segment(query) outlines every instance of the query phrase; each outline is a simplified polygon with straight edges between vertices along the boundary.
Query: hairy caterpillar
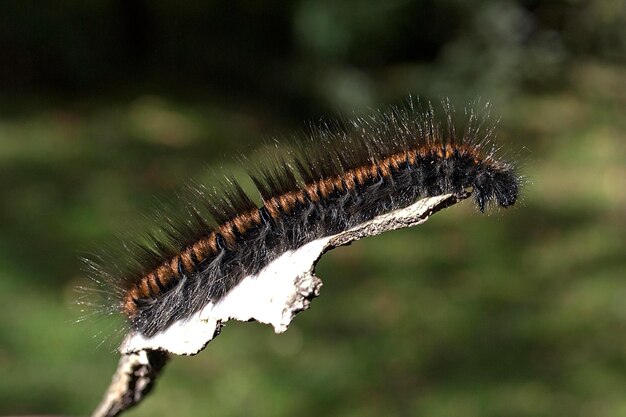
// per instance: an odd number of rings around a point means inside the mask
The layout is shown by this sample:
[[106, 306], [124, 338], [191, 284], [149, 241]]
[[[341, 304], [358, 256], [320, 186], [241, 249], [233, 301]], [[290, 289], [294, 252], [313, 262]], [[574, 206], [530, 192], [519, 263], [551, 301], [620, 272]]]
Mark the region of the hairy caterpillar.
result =
[[105, 287], [107, 308], [125, 315], [132, 332], [148, 339], [189, 318], [211, 303], [216, 303], [236, 287], [244, 278], [257, 274], [282, 255], [322, 238], [334, 235], [396, 210], [407, 207], [423, 198], [449, 194], [460, 195], [471, 190], [476, 205], [481, 212], [489, 205], [508, 207], [514, 204], [519, 194], [520, 180], [512, 164], [496, 156], [496, 148], [491, 142], [494, 130], [484, 128], [475, 111], [470, 111], [465, 129], [458, 135], [453, 120], [453, 113], [449, 105], [444, 105], [445, 122], [438, 122], [431, 105], [424, 110], [415, 109], [411, 103], [404, 107], [395, 107], [358, 118], [335, 129], [319, 129], [309, 138], [297, 141], [285, 153], [274, 155], [270, 164], [254, 166], [251, 177], [264, 202], [259, 208], [232, 177], [224, 176], [220, 189], [210, 191], [201, 186], [190, 187], [192, 196], [185, 201], [186, 216], [173, 220], [164, 215], [159, 225], [167, 239], [150, 238], [147, 245], [126, 245], [131, 266], [118, 266], [113, 262], [88, 262], [94, 280]]

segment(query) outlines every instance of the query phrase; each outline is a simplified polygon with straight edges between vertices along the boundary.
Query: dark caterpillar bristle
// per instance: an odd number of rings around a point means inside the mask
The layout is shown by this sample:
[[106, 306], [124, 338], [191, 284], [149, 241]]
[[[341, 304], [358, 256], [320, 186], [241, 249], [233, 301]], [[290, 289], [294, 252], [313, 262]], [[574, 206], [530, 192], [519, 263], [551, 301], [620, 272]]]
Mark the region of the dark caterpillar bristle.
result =
[[148, 236], [144, 245], [128, 249], [137, 266], [117, 270], [102, 264], [96, 271], [115, 290], [110, 292], [111, 306], [126, 314], [134, 331], [151, 336], [178, 320], [189, 317], [211, 301], [219, 300], [245, 277], [257, 273], [280, 255], [321, 237], [330, 236], [394, 210], [406, 207], [423, 198], [446, 194], [460, 195], [472, 188], [475, 202], [481, 212], [493, 204], [503, 207], [513, 206], [518, 196], [520, 180], [512, 165], [496, 158], [494, 148], [484, 151], [493, 132], [483, 132], [475, 114], [471, 112], [468, 124], [462, 136], [457, 136], [450, 109], [446, 108], [446, 129], [442, 128], [435, 118], [431, 107], [421, 114], [410, 106], [359, 118], [334, 132], [328, 129], [319, 130], [310, 138], [295, 143], [285, 155], [273, 156], [268, 164], [251, 167], [251, 177], [264, 202], [259, 208], [233, 178], [224, 176], [219, 187], [210, 191], [198, 185], [189, 188], [191, 198], [185, 202], [186, 215], [180, 219], [163, 218], [162, 232], [164, 239]]

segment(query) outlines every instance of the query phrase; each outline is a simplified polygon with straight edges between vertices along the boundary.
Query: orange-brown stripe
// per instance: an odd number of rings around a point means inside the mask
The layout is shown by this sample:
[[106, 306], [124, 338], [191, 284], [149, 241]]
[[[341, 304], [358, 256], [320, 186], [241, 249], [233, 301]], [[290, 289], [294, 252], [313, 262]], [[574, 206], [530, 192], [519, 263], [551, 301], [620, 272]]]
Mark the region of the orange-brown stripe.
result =
[[319, 196], [318, 192], [319, 190], [318, 183], [316, 182], [306, 186], [306, 192], [308, 197], [311, 201], [316, 202], [319, 200]]
[[178, 265], [179, 267], [179, 256], [174, 256], [169, 262], [168, 266], [168, 270], [170, 274], [171, 277], [177, 276], [179, 271], [177, 270], [179, 270]]
[[352, 190], [355, 186], [355, 175], [353, 170], [349, 170], [344, 173], [343, 177], [343, 181], [347, 189], [348, 190]]
[[161, 290], [156, 280], [156, 278], [154, 274], [150, 274], [147, 276], [147, 280], [152, 294], [156, 295], [161, 293]]
[[163, 267], [162, 266], [158, 268], [157, 268], [155, 272], [153, 273], [156, 277], [159, 283], [164, 287], [168, 287], [170, 284], [170, 279], [171, 277], [166, 274]]
[[193, 270], [194, 266], [191, 256], [190, 248], [188, 248], [180, 254], [180, 259], [182, 260], [182, 264], [185, 270], [185, 272], [189, 272]]
[[222, 236], [228, 245], [232, 245], [235, 243], [236, 237], [233, 230], [233, 224], [229, 222], [226, 223], [219, 227], [219, 232]]
[[386, 177], [391, 175], [390, 165], [390, 161], [389, 158], [387, 158], [383, 160], [378, 164], [378, 169], [379, 169], [382, 175]]

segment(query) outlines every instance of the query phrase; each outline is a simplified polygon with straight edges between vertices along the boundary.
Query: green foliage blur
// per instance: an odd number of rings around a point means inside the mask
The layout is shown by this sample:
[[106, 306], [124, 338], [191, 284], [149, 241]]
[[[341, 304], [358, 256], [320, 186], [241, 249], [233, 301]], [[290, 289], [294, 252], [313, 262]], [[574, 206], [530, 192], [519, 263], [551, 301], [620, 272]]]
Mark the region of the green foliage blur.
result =
[[75, 287], [86, 281], [78, 258], [110, 243], [118, 231], [142, 221], [154, 206], [190, 178], [205, 179], [208, 172], [222, 166], [245, 175], [233, 156], [259, 147], [267, 139], [306, 132], [306, 122], [400, 102], [410, 94], [437, 101], [448, 96], [459, 112], [478, 98], [492, 104], [492, 115], [499, 120], [498, 141], [519, 164], [528, 182], [516, 207], [480, 215], [468, 202], [445, 210], [422, 226], [364, 240], [326, 255], [317, 269], [325, 284], [321, 296], [281, 336], [259, 323], [231, 323], [199, 356], [174, 358], [151, 396], [127, 416], [543, 416], [626, 416], [626, 4], [620, 0], [480, 0], [214, 1], [116, 0], [63, 1], [4, 0], [0, 8], [0, 414], [89, 414], [100, 399], [117, 364], [115, 321], [95, 319], [78, 324]]

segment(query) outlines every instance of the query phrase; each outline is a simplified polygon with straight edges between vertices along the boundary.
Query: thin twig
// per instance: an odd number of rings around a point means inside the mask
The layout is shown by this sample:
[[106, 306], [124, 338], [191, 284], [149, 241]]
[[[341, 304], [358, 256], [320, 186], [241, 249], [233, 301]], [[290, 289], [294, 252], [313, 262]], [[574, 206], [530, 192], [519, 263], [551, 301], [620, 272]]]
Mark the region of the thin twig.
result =
[[112, 417], [116, 416], [140, 402], [152, 389], [159, 374], [169, 359], [169, 354], [161, 351], [149, 350], [143, 350], [138, 352], [121, 356], [118, 366], [111, 383], [101, 402], [90, 417]]

